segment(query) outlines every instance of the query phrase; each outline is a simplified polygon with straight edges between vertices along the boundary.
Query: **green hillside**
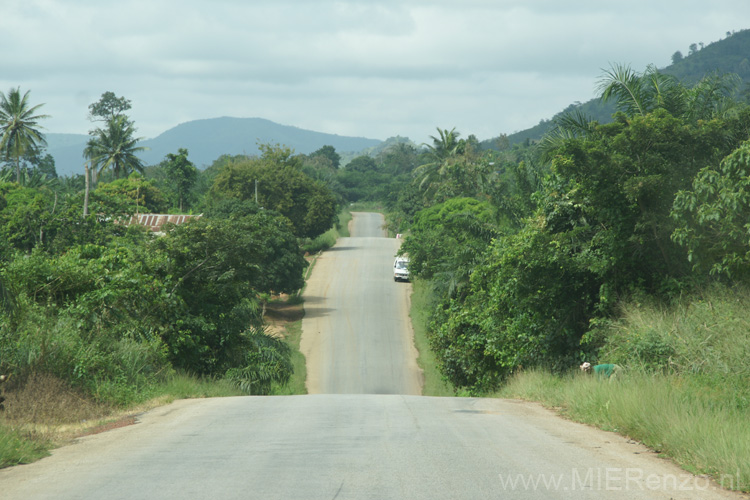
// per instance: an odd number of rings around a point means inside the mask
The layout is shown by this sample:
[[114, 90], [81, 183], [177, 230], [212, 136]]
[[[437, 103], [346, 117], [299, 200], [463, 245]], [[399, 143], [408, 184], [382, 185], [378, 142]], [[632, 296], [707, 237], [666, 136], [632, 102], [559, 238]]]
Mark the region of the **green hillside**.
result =
[[[660, 69], [662, 72], [673, 75], [688, 84], [693, 84], [701, 80], [705, 76], [716, 72], [720, 74], [735, 73], [743, 80], [746, 96], [750, 87], [750, 29], [729, 34], [725, 39], [708, 44], [701, 48], [695, 43], [686, 57], [676, 52], [672, 59], [679, 59], [668, 67]], [[604, 104], [598, 99], [593, 99], [585, 103], [578, 103], [572, 104], [557, 114], [549, 120], [542, 120], [537, 126], [508, 135], [509, 144], [516, 144], [540, 139], [545, 133], [551, 129], [556, 118], [578, 108], [593, 120], [603, 123], [611, 122], [611, 116], [615, 110], [611, 104]], [[492, 138], [481, 142], [483, 149], [495, 149], [497, 138]], [[637, 71], [641, 71], [645, 68], [633, 68]]]

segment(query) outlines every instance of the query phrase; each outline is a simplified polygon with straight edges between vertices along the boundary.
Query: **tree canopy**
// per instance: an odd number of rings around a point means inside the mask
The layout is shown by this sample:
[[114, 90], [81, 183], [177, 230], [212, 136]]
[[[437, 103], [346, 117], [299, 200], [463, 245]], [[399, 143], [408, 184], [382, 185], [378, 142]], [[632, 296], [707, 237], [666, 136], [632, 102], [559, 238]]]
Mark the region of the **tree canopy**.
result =
[[300, 164], [295, 161], [289, 152], [270, 147], [261, 158], [250, 158], [233, 162], [227, 165], [219, 172], [214, 181], [212, 192], [217, 198], [234, 198], [240, 200], [255, 200], [257, 195], [257, 202], [259, 206], [276, 211], [289, 219], [292, 224], [296, 236], [311, 238], [323, 233], [333, 225], [337, 218], [338, 208], [336, 200], [332, 192], [320, 182], [312, 179], [296, 167]]

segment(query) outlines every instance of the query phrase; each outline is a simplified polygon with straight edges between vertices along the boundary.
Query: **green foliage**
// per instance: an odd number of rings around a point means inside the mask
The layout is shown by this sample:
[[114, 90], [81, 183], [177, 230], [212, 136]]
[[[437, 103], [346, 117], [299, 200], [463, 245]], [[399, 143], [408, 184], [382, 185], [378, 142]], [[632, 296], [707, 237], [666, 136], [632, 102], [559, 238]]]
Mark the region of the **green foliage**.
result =
[[188, 159], [188, 150], [184, 148], [179, 148], [177, 154], [168, 153], [165, 159], [160, 165], [164, 170], [169, 182], [165, 184], [170, 186], [176, 195], [178, 207], [181, 213], [184, 211], [188, 195], [199, 177], [199, 171]]
[[589, 312], [598, 299], [599, 287], [594, 275], [580, 263], [564, 237], [551, 235], [543, 228], [540, 220], [535, 227], [530, 225], [517, 234], [496, 240], [484, 264], [478, 266], [472, 272], [470, 288], [463, 300], [452, 300], [438, 312], [432, 325], [432, 345], [436, 350], [443, 372], [455, 387], [468, 389], [475, 393], [491, 390], [519, 366], [541, 365], [561, 367], [569, 365], [578, 355], [579, 341], [588, 324]]
[[692, 190], [679, 191], [675, 199], [672, 214], [678, 224], [672, 236], [673, 240], [687, 248], [688, 258], [697, 272], [742, 280], [750, 276], [750, 171], [750, 142], [746, 142], [721, 162], [718, 168], [707, 166], [700, 171], [693, 181]]
[[[720, 174], [714, 167], [748, 135], [747, 109], [727, 102], [728, 92], [721, 80], [706, 79], [690, 91], [654, 71], [640, 76], [622, 68], [610, 74], [604, 92], [618, 99], [628, 114], [618, 113], [613, 123], [605, 125], [583, 121], [567, 124], [579, 130], [547, 144], [546, 157], [552, 160], [549, 169], [524, 170], [526, 159], [516, 167], [506, 162], [512, 152], [505, 152], [493, 161], [500, 168], [486, 185], [502, 226], [489, 227], [488, 235], [505, 234], [488, 247], [489, 239], [476, 238], [476, 245], [455, 238], [454, 230], [473, 235], [473, 224], [463, 221], [450, 229], [439, 215], [442, 204], [417, 213], [403, 248], [412, 258], [411, 271], [438, 284], [443, 269], [463, 269], [461, 277], [470, 277], [468, 286], [446, 294], [434, 313], [429, 336], [443, 375], [457, 388], [479, 393], [491, 390], [519, 367], [542, 366], [560, 371], [576, 364], [588, 352], [595, 352], [601, 342], [592, 326], [606, 324], [620, 297], [634, 291], [669, 298], [679, 296], [694, 280], [685, 250], [676, 241], [688, 247], [693, 259], [705, 258], [716, 273], [730, 271], [735, 278], [746, 274], [747, 216], [745, 204], [746, 151], [742, 150], [723, 162]], [[632, 337], [627, 351], [640, 362], [662, 370], [674, 354], [674, 346], [647, 327]], [[446, 159], [432, 170], [433, 202], [451, 193], [452, 186], [462, 186], [454, 172], [466, 175], [476, 160], [444, 148]], [[481, 197], [482, 189], [467, 192]], [[463, 252], [472, 259], [456, 258]]]
[[[0, 270], [4, 306], [0, 314], [0, 372], [11, 372], [21, 381], [36, 373], [47, 373], [68, 381], [104, 403], [123, 405], [142, 399], [153, 386], [179, 368], [195, 373], [222, 376], [230, 369], [242, 370], [254, 393], [265, 392], [268, 379], [279, 385], [289, 378], [285, 349], [261, 338], [263, 297], [273, 292], [292, 293], [302, 287], [305, 263], [288, 220], [275, 212], [236, 202], [218, 207], [212, 216], [166, 228], [167, 235], [155, 240], [146, 230], [117, 223], [123, 210], [100, 201], [125, 198], [116, 191], [128, 192], [130, 183], [149, 184], [133, 176], [101, 187], [101, 195], [93, 197], [97, 215], [80, 218], [80, 196], [58, 201], [50, 193], [13, 184], [0, 184], [2, 247]], [[108, 185], [120, 188], [101, 197]]]
[[108, 121], [115, 117], [122, 115], [132, 107], [131, 101], [123, 97], [117, 97], [112, 91], [107, 91], [102, 94], [99, 101], [88, 106], [89, 112], [89, 119], [93, 121]]
[[438, 363], [435, 353], [431, 348], [427, 328], [432, 312], [439, 302], [429, 282], [413, 277], [412, 281], [413, 291], [410, 300], [410, 316], [414, 332], [414, 344], [419, 354], [417, 360], [418, 364], [422, 370], [424, 378], [422, 394], [426, 396], [434, 396], [447, 397], [456, 395], [453, 388], [439, 370]]
[[288, 224], [284, 219], [264, 211], [253, 215], [224, 219], [206, 217], [167, 229], [167, 235], [154, 243], [154, 248], [164, 253], [167, 258], [154, 271], [171, 283], [170, 295], [175, 294], [184, 306], [172, 329], [165, 333], [165, 341], [170, 348], [170, 358], [175, 366], [198, 373], [221, 373], [241, 362], [248, 341], [244, 334], [247, 328], [260, 326], [262, 322], [259, 293], [292, 293], [303, 286], [302, 274], [306, 265]]
[[314, 157], [320, 156], [326, 159], [330, 162], [331, 169], [338, 169], [340, 165], [341, 157], [336, 151], [334, 147], [330, 145], [325, 145], [314, 152], [309, 156]]
[[336, 200], [330, 190], [318, 181], [312, 179], [300, 171], [290, 151], [266, 148], [263, 157], [236, 161], [225, 166], [215, 179], [212, 192], [218, 199], [231, 198], [242, 200], [255, 200], [257, 184], [257, 201], [260, 206], [280, 213], [291, 221], [296, 236], [313, 238], [329, 229], [335, 222], [338, 210]]
[[4, 206], [0, 212], [0, 230], [4, 239], [13, 247], [25, 250], [29, 250], [42, 243], [45, 235], [44, 228], [53, 220], [52, 211], [54, 199], [39, 191], [34, 189], [23, 187], [19, 184], [0, 183], [0, 192], [4, 200]]
[[47, 145], [44, 137], [38, 128], [38, 120], [48, 118], [48, 115], [34, 115], [42, 105], [29, 106], [29, 90], [21, 96], [20, 87], [9, 89], [7, 94], [0, 92], [0, 151], [4, 160], [14, 160], [17, 178], [17, 182], [21, 183], [20, 161], [28, 149], [33, 149], [40, 145]]
[[147, 149], [136, 144], [142, 139], [134, 137], [136, 128], [126, 115], [116, 115], [108, 119], [105, 128], [98, 128], [93, 131], [84, 151], [84, 157], [90, 161], [93, 169], [101, 173], [110, 169], [117, 178], [127, 176], [136, 171], [142, 173], [144, 169], [144, 164], [136, 154]]
[[130, 392], [152, 381], [159, 373], [169, 369], [163, 345], [157, 334], [165, 324], [153, 305], [168, 306], [166, 294], [159, 281], [137, 265], [138, 255], [126, 248], [83, 247], [74, 249], [59, 257], [51, 257], [38, 250], [25, 258], [17, 258], [10, 262], [3, 273], [12, 283], [19, 302], [17, 315], [0, 323], [0, 356], [3, 368], [23, 379], [34, 372], [46, 372], [60, 377], [97, 394], [104, 400], [120, 403], [133, 399], [122, 395], [123, 390]]
[[408, 235], [401, 248], [401, 253], [410, 255], [410, 271], [413, 275], [430, 280], [434, 280], [434, 284], [440, 291], [441, 296], [452, 295], [461, 289], [467, 282], [469, 276], [493, 238], [497, 236], [495, 225], [495, 209], [487, 202], [481, 202], [472, 198], [454, 198], [418, 212]]
[[569, 140], [558, 151], [552, 166], [552, 175], [547, 182], [545, 198], [541, 201], [547, 228], [552, 232], [569, 234], [581, 258], [588, 260], [587, 266], [611, 286], [622, 290], [634, 284], [652, 291], [657, 291], [666, 277], [681, 277], [687, 274], [685, 253], [670, 240], [674, 225], [669, 216], [675, 194], [689, 185], [691, 179], [700, 169], [717, 161], [725, 152], [725, 124], [719, 121], [703, 122], [696, 126], [687, 124], [660, 110], [654, 113], [598, 127], [596, 137]]
[[245, 367], [231, 368], [226, 372], [226, 379], [237, 386], [241, 390], [247, 394], [262, 395], [270, 394], [273, 384], [286, 384], [290, 379], [293, 372], [293, 367], [291, 361], [291, 348], [282, 340], [270, 336], [262, 331], [246, 332], [247, 342]]
[[167, 204], [160, 190], [138, 173], [134, 172], [127, 177], [111, 182], [98, 185], [93, 195], [94, 199], [100, 203], [109, 203], [112, 208], [121, 207], [112, 211], [124, 213], [165, 213]]

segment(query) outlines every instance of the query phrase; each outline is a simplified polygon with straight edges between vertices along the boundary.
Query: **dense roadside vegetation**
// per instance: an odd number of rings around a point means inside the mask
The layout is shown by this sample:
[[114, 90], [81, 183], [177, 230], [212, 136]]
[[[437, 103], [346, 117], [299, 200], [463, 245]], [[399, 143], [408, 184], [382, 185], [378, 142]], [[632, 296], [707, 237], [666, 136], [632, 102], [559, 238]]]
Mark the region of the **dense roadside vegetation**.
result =
[[[0, 373], [11, 375], [2, 388], [7, 399], [0, 423], [0, 466], [32, 460], [56, 441], [82, 431], [81, 421], [93, 422], [176, 397], [215, 395], [284, 393], [304, 389], [304, 363], [294, 345], [294, 335], [285, 338], [270, 334], [266, 314], [285, 297], [294, 297], [303, 286], [307, 263], [304, 249], [331, 243], [317, 242], [335, 224], [342, 199], [320, 178], [310, 177], [332, 166], [297, 154], [280, 145], [263, 145], [260, 157], [223, 157], [202, 173], [191, 164], [186, 148], [169, 155], [158, 165], [146, 166], [134, 155], [140, 150], [134, 122], [128, 117], [129, 101], [108, 92], [89, 108], [95, 125], [85, 152], [83, 175], [72, 178], [57, 178], [53, 160], [43, 154], [43, 136], [38, 133], [41, 105], [31, 106], [29, 93], [13, 89], [2, 97], [2, 158], [7, 166], [0, 173]], [[130, 221], [133, 213], [200, 213], [184, 224], [162, 226], [158, 234]]]
[[[263, 312], [279, 293], [294, 295], [303, 286], [304, 252], [314, 253], [334, 243], [336, 212], [352, 203], [382, 203], [391, 232], [406, 235], [401, 251], [410, 255], [416, 340], [427, 381], [424, 393], [519, 397], [543, 401], [570, 416], [630, 435], [671, 456], [691, 471], [736, 479], [727, 487], [748, 490], [750, 383], [747, 307], [750, 300], [750, 107], [736, 76], [709, 74], [689, 85], [651, 67], [642, 73], [616, 64], [600, 77], [600, 96], [615, 112], [605, 125], [572, 108], [541, 141], [513, 145], [500, 139], [492, 150], [454, 129], [439, 129], [429, 145], [417, 146], [397, 137], [341, 166], [341, 156], [329, 145], [309, 155], [299, 155], [282, 145], [261, 145], [261, 156], [221, 156], [203, 173], [191, 169], [187, 149], [166, 157], [160, 165], [146, 166], [113, 157], [105, 146], [118, 137], [135, 152], [132, 123], [123, 115], [130, 103], [106, 93], [91, 113], [105, 125], [92, 135], [88, 167], [96, 176], [53, 180], [54, 167], [30, 134], [22, 148], [4, 148], [7, 168], [0, 186], [0, 286], [3, 308], [0, 325], [0, 369], [13, 372], [12, 391], [41, 375], [94, 402], [122, 407], [161, 395], [160, 388], [175, 378], [216, 381], [215, 387], [257, 394], [301, 392], [294, 326], [287, 343], [268, 334]], [[165, 230], [161, 237], [115, 222], [145, 209], [203, 213], [203, 218]], [[577, 367], [582, 361], [616, 363], [625, 369], [610, 383], [581, 374]]]
[[[541, 400], [575, 418], [628, 434], [671, 456], [688, 469], [722, 479], [731, 488], [748, 490], [749, 436], [745, 425], [750, 409], [750, 370], [746, 314], [750, 265], [750, 140], [750, 110], [733, 76], [709, 75], [690, 88], [652, 68], [640, 74], [616, 64], [600, 78], [601, 95], [618, 109], [610, 123], [602, 125], [577, 112], [563, 117], [541, 142], [498, 151], [477, 151], [470, 140], [461, 140], [455, 130], [440, 130], [429, 152], [429, 162], [416, 167], [409, 199], [404, 191], [389, 219], [398, 232], [408, 233], [401, 251], [409, 254], [418, 292], [421, 304], [429, 304], [426, 333], [440, 373], [457, 394], [510, 396]], [[577, 367], [584, 361], [621, 364], [625, 371], [609, 384], [581, 374]]]

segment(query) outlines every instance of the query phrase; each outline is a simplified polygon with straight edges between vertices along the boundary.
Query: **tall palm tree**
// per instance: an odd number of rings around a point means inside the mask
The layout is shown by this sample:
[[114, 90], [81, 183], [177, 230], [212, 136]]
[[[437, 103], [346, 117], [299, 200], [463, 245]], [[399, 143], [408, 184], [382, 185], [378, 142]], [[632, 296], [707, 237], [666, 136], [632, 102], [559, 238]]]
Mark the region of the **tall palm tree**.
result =
[[89, 160], [94, 171], [100, 173], [110, 168], [116, 177], [126, 176], [134, 171], [143, 172], [144, 164], [136, 155], [137, 153], [149, 149], [136, 144], [143, 139], [134, 137], [135, 129], [134, 124], [124, 115], [117, 115], [108, 120], [106, 129], [96, 129], [84, 150], [84, 157]]
[[445, 167], [447, 160], [460, 154], [462, 143], [459, 139], [460, 133], [455, 131], [455, 127], [449, 131], [448, 129], [443, 130], [438, 127], [439, 137], [430, 136], [434, 144], [423, 144], [428, 148], [427, 155], [430, 160], [429, 162], [420, 166], [414, 170], [414, 177], [420, 179], [419, 184], [420, 189], [428, 187], [438, 178], [445, 173]]
[[7, 95], [0, 91], [0, 149], [8, 159], [14, 159], [16, 168], [16, 181], [21, 184], [20, 160], [28, 148], [47, 144], [43, 134], [39, 131], [37, 121], [44, 118], [48, 118], [48, 115], [35, 114], [43, 104], [30, 107], [29, 102], [29, 91], [26, 91], [21, 97], [20, 86], [9, 91]]

